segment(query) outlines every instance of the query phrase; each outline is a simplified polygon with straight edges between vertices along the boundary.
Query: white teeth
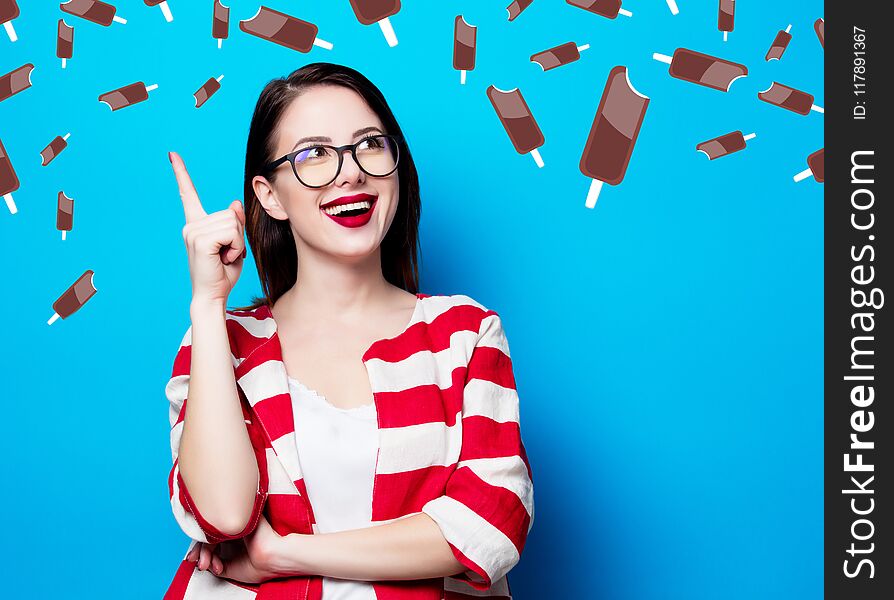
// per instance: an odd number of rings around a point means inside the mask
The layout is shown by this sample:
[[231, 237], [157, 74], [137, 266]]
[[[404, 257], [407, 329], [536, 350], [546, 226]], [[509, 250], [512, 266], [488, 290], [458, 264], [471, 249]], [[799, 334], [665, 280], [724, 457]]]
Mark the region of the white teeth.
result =
[[332, 207], [321, 209], [326, 213], [333, 216], [345, 211], [353, 209], [362, 208], [370, 208], [372, 204], [368, 201], [363, 201], [359, 202], [353, 203]]

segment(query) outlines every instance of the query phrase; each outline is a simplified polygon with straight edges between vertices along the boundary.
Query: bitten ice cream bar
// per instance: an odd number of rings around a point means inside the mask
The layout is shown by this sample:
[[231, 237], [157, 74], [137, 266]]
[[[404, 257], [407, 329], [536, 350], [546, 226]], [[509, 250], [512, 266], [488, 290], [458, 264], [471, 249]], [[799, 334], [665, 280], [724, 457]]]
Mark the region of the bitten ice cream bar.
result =
[[568, 42], [560, 45], [532, 55], [529, 59], [543, 68], [543, 72], [551, 69], [571, 63], [580, 59], [580, 52], [589, 48], [589, 44], [578, 46], [573, 42]]
[[113, 5], [97, 0], [70, 0], [67, 2], [60, 4], [60, 9], [64, 12], [75, 15], [104, 26], [109, 26], [113, 22], [125, 24], [126, 20], [116, 15], [116, 9]]
[[747, 66], [683, 48], [678, 48], [672, 56], [657, 53], [653, 53], [653, 59], [670, 65], [669, 73], [672, 77], [700, 85], [727, 92], [733, 82], [739, 78], [747, 76], [748, 72]]
[[311, 23], [269, 8], [261, 6], [256, 14], [249, 19], [240, 21], [239, 26], [242, 31], [269, 41], [304, 53], [309, 52], [314, 45], [327, 49], [332, 49], [332, 44], [317, 37], [318, 27]]
[[66, 319], [82, 307], [97, 291], [93, 284], [94, 271], [90, 270], [86, 270], [78, 279], [75, 283], [66, 290], [53, 304], [54, 315], [48, 320], [47, 324], [51, 326], [59, 317]]
[[401, 8], [400, 0], [349, 0], [358, 21], [364, 25], [369, 25], [374, 23], [378, 23], [389, 46], [393, 47], [399, 43], [389, 19], [389, 18], [399, 12]]
[[622, 8], [622, 4], [621, 0], [566, 0], [567, 3], [571, 5], [610, 19], [615, 19], [619, 14], [628, 17], [632, 16], [631, 12]]
[[229, 7], [225, 6], [218, 0], [214, 0], [213, 9], [212, 37], [218, 40], [218, 48], [221, 48], [223, 39], [228, 38], [229, 22]]
[[148, 92], [158, 88], [157, 84], [147, 86], [141, 81], [134, 83], [99, 95], [98, 100], [105, 103], [114, 111], [144, 101], [148, 99]]
[[507, 7], [508, 15], [508, 20], [512, 21], [516, 18], [527, 8], [531, 5], [533, 0], [515, 0]]
[[40, 153], [41, 161], [41, 166], [46, 166], [67, 147], [67, 140], [71, 133], [67, 133], [64, 137], [60, 136], [56, 136]]
[[815, 21], [814, 26], [815, 31], [820, 42], [822, 47], [824, 48], [824, 18], [820, 18]]
[[777, 60], [781, 59], [792, 38], [790, 31], [792, 26], [790, 23], [785, 30], [781, 30], [778, 32], [765, 57], [765, 61]]
[[758, 93], [758, 97], [765, 102], [769, 103], [802, 115], [808, 115], [812, 110], [820, 113], [824, 113], [824, 108], [813, 103], [815, 97], [810, 94], [784, 85], [777, 82], [773, 82], [770, 88]]
[[11, 42], [15, 42], [18, 38], [12, 23], [12, 20], [18, 17], [20, 13], [19, 9], [15, 0], [3, 0], [0, 4], [0, 23], [2, 23]]
[[799, 182], [812, 175], [818, 183], [824, 183], [824, 148], [822, 148], [808, 156], [807, 161], [808, 165], [808, 169], [804, 170], [793, 177], [795, 182]]
[[0, 142], [0, 193], [3, 197], [11, 214], [16, 214], [17, 208], [13, 199], [12, 192], [16, 191], [19, 187], [19, 181], [14, 170], [9, 157], [1, 141]]
[[193, 94], [196, 102], [196, 108], [200, 107], [216, 92], [220, 89], [220, 81], [225, 75], [221, 75], [216, 78], [210, 78]]
[[460, 83], [465, 84], [467, 71], [472, 71], [475, 67], [477, 31], [477, 27], [468, 24], [461, 14], [455, 17], [454, 37], [453, 68], [460, 71]]
[[594, 208], [604, 183], [615, 185], [622, 183], [650, 100], [632, 87], [626, 66], [616, 66], [611, 70], [579, 164], [580, 171], [592, 180], [585, 204], [586, 208]]
[[26, 63], [26, 64], [4, 75], [0, 76], [0, 101], [3, 101], [20, 92], [31, 87], [31, 74], [34, 68], [33, 63]]
[[519, 154], [525, 154], [530, 153], [539, 167], [543, 167], [544, 164], [538, 149], [545, 141], [543, 135], [519, 89], [515, 88], [507, 91], [499, 89], [492, 85], [486, 89], [486, 93], [513, 145]]
[[162, 12], [164, 17], [167, 22], [172, 22], [173, 16], [166, 0], [144, 0], [144, 4], [148, 6], [159, 6]]
[[62, 232], [62, 240], [66, 240], [66, 232], [72, 230], [73, 220], [73, 199], [67, 197], [63, 191], [59, 191], [57, 199], [57, 221], [56, 228]]
[[61, 59], [62, 68], [66, 68], [66, 60], [73, 57], [73, 44], [74, 28], [66, 24], [63, 19], [59, 19], [57, 27], [57, 36], [56, 53], [57, 57]]
[[711, 160], [725, 156], [737, 152], [746, 148], [746, 141], [751, 140], [757, 136], [753, 133], [744, 136], [742, 131], [736, 131], [699, 143], [696, 147], [697, 150], [703, 153]]

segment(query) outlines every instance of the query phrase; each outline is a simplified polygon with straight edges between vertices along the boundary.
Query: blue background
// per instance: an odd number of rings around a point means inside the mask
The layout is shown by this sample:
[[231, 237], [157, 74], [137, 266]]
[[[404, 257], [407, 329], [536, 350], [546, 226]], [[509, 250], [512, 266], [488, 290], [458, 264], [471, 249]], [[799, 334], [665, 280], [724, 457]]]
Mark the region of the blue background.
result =
[[[230, 36], [219, 50], [211, 34], [211, 3], [169, 0], [175, 21], [166, 24], [160, 10], [132, 0], [116, 3], [127, 23], [104, 27], [61, 13], [56, 2], [22, 2], [15, 44], [0, 32], [0, 75], [33, 61], [32, 87], [0, 103], [0, 136], [21, 180], [15, 216], [0, 203], [0, 245], [6, 258], [3, 380], [11, 383], [2, 448], [5, 478], [4, 596], [51, 597], [63, 586], [67, 597], [112, 597], [127, 587], [127, 597], [161, 598], [189, 543], [170, 514], [166, 482], [170, 464], [168, 406], [163, 390], [189, 317], [190, 283], [181, 231], [185, 219], [166, 151], [181, 153], [209, 213], [241, 197], [245, 138], [254, 102], [265, 83], [311, 61], [333, 61], [356, 67], [382, 89], [409, 139], [422, 184], [422, 292], [436, 294], [465, 293], [501, 313], [510, 343], [521, 403], [523, 436], [535, 476], [536, 519], [521, 561], [509, 576], [516, 599], [552, 598], [661, 599], [790, 599], [822, 596], [823, 187], [810, 179], [797, 184], [791, 179], [823, 143], [823, 115], [801, 116], [759, 101], [755, 95], [776, 80], [823, 98], [823, 52], [811, 26], [824, 10], [820, 1], [740, 2], [728, 43], [717, 29], [717, 1], [680, 0], [677, 17], [660, 0], [625, 0], [634, 17], [608, 20], [560, 2], [538, 0], [512, 23], [506, 20], [507, 1], [407, 2], [392, 22], [400, 44], [389, 49], [378, 26], [360, 26], [347, 3], [268, 0], [265, 5], [315, 23], [334, 48], [298, 53], [240, 32], [237, 21], [255, 15], [260, 2], [231, 0]], [[632, 83], [652, 99], [625, 181], [605, 187], [594, 209], [584, 208], [589, 181], [577, 167], [610, 68], [626, 64]], [[651, 53], [671, 54], [681, 46], [748, 64], [751, 73], [725, 93], [675, 80]], [[517, 155], [484, 93], [488, 85], [521, 89], [545, 136], [542, 170], [529, 155]], [[477, 66], [463, 87], [452, 65], [453, 20], [460, 13], [478, 29]], [[86, 269], [94, 269], [97, 294], [73, 317], [47, 326], [54, 300]], [[743, 151], [711, 162], [694, 148], [697, 143], [737, 129], [758, 134]], [[159, 86], [146, 102], [112, 113], [97, 95], [138, 80]], [[577, 62], [543, 73], [529, 55], [568, 41], [592, 45]], [[56, 22], [62, 15], [75, 29], [75, 54], [64, 71], [55, 55]], [[75, 199], [74, 229], [64, 243], [54, 224], [57, 191]], [[251, 255], [230, 304], [241, 305], [260, 290]], [[791, 23], [794, 38], [781, 62], [763, 60], [775, 33]], [[39, 152], [54, 136], [69, 132], [69, 146], [49, 167], [40, 167]], [[223, 74], [222, 89], [198, 110], [191, 95], [206, 79]]]

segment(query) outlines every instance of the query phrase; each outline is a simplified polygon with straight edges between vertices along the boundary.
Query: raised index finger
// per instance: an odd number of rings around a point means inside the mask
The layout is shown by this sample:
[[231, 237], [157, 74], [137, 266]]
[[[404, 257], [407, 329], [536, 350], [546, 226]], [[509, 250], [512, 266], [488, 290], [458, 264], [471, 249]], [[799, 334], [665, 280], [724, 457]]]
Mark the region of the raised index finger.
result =
[[202, 206], [195, 188], [187, 171], [184, 163], [179, 155], [175, 152], [170, 152], [169, 154], [179, 189], [187, 224], [208, 215]]

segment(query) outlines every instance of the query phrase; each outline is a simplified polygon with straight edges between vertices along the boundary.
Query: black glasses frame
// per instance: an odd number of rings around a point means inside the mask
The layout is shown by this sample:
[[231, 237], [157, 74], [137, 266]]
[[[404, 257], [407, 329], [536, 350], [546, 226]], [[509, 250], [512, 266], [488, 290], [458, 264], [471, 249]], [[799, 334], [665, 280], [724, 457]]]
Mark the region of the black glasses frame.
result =
[[[389, 175], [397, 169], [400, 157], [400, 148], [398, 142], [403, 138], [397, 134], [378, 134], [374, 135], [368, 135], [356, 143], [337, 146], [322, 144], [316, 144], [293, 151], [265, 165], [262, 172], [268, 173], [273, 171], [281, 164], [288, 161], [297, 180], [303, 185], [310, 188], [320, 188], [325, 187], [332, 183], [339, 175], [344, 161], [344, 151], [349, 149], [355, 162], [362, 171], [371, 177], [384, 177]], [[294, 160], [297, 155], [315, 147], [319, 147], [334, 150], [338, 158], [338, 166], [332, 179], [323, 185], [310, 185], [301, 180], [296, 168]], [[364, 169], [357, 157], [357, 146], [370, 138], [388, 137], [396, 151], [394, 168], [386, 174], [373, 174]]]

